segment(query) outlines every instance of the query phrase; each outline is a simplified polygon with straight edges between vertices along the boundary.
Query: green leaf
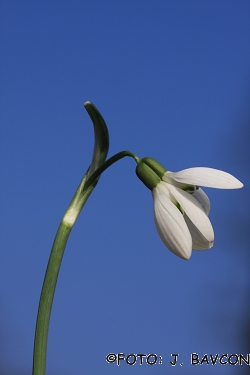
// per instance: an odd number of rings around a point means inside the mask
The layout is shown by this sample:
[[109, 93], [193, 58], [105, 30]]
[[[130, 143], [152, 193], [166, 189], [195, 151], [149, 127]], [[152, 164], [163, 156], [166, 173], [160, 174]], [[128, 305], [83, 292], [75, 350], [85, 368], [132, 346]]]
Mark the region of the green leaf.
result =
[[95, 142], [91, 165], [89, 170], [86, 177], [88, 177], [98, 168], [105, 162], [108, 153], [109, 145], [109, 136], [108, 129], [104, 120], [102, 116], [96, 107], [90, 102], [88, 101], [83, 104], [88, 113], [93, 123], [94, 129]]

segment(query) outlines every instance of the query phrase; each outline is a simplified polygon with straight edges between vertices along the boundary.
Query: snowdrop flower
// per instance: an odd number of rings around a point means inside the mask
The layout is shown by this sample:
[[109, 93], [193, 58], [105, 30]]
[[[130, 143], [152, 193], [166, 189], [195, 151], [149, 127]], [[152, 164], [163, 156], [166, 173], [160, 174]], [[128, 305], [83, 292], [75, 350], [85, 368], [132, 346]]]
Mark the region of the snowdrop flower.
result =
[[154, 159], [147, 157], [142, 159], [138, 164], [136, 170], [137, 175], [142, 181], [152, 192], [154, 203], [154, 214], [155, 224], [159, 235], [165, 245], [176, 255], [186, 260], [190, 258], [192, 250], [205, 250], [213, 247], [214, 237], [214, 232], [208, 216], [210, 209], [210, 204], [209, 199], [205, 193], [199, 186], [227, 189], [235, 189], [243, 187], [242, 183], [234, 177], [226, 172], [210, 168], [200, 167], [186, 169], [175, 173], [168, 171], [158, 162]]

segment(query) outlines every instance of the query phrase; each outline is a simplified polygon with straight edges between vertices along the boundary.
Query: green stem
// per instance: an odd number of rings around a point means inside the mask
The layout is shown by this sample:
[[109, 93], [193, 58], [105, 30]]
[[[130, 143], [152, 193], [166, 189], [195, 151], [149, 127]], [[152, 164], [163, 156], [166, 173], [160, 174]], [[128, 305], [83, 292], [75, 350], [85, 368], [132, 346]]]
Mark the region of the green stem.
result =
[[46, 357], [48, 333], [50, 317], [54, 294], [57, 280], [61, 263], [68, 238], [72, 227], [62, 222], [61, 222], [56, 235], [49, 260], [45, 276], [42, 290], [40, 300], [37, 318], [36, 330], [34, 346], [33, 375], [44, 375], [46, 370]]
[[133, 157], [137, 163], [141, 160], [136, 155], [129, 151], [122, 151], [106, 161], [89, 176], [89, 170], [87, 171], [80, 184], [59, 226], [52, 248], [46, 271], [39, 304], [36, 327], [33, 358], [33, 375], [45, 375], [46, 369], [46, 356], [48, 336], [49, 324], [52, 306], [56, 285], [61, 263], [68, 238], [74, 224], [89, 196], [95, 187], [102, 172], [117, 161], [126, 156]]
[[92, 184], [106, 169], [119, 160], [127, 156], [134, 158], [134, 159], [138, 164], [140, 160], [138, 156], [131, 152], [126, 150], [127, 151], [122, 151], [114, 155], [104, 162], [88, 179], [84, 187], [86, 188], [84, 189], [88, 189], [88, 187], [92, 185]]

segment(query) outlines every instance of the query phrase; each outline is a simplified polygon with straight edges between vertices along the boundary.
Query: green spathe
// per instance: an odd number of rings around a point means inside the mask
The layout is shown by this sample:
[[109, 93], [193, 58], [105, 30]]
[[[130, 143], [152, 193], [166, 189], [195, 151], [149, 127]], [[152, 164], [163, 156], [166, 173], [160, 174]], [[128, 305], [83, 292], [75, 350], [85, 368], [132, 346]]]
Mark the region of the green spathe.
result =
[[136, 168], [136, 173], [139, 179], [151, 190], [159, 184], [162, 180], [162, 178], [167, 171], [158, 161], [154, 159], [149, 157], [144, 157], [146, 158], [141, 159]]
[[[89, 184], [90, 177], [100, 168], [104, 165], [108, 153], [109, 145], [109, 136], [107, 127], [102, 116], [96, 107], [90, 102], [85, 102], [84, 106], [92, 120], [94, 128], [95, 141], [93, 155], [91, 164], [81, 181], [79, 186], [59, 226], [52, 248], [42, 289], [38, 311], [34, 344], [33, 363], [33, 375], [45, 375], [46, 369], [46, 358], [48, 334], [50, 317], [55, 289], [65, 247], [71, 230], [83, 207], [89, 196], [95, 187], [100, 177], [100, 174], [96, 174]], [[88, 184], [86, 188], [87, 181]]]

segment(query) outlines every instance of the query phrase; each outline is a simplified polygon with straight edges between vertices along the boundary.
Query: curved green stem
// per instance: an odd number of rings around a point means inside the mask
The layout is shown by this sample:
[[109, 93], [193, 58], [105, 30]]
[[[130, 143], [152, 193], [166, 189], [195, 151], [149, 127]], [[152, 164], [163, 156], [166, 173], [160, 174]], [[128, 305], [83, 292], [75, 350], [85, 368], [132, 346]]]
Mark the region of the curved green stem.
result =
[[138, 164], [140, 160], [138, 156], [131, 152], [126, 150], [127, 151], [122, 151], [114, 155], [107, 160], [91, 175], [90, 176], [86, 182], [85, 186], [86, 190], [106, 169], [119, 160], [127, 156], [134, 158], [134, 159], [137, 163]]

